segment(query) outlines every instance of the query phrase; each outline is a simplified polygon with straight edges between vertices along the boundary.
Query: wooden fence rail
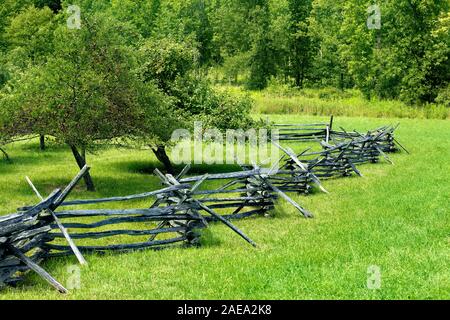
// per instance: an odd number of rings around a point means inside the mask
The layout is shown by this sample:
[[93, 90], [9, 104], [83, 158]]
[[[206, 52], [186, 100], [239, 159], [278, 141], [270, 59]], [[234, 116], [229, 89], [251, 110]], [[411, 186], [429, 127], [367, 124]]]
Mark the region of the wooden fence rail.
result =
[[[201, 238], [201, 230], [208, 227], [211, 222], [221, 222], [252, 246], [257, 246], [254, 241], [231, 222], [235, 219], [267, 215], [280, 199], [295, 207], [302, 216], [309, 218], [314, 215], [287, 195], [291, 192], [309, 194], [315, 186], [327, 193], [321, 183], [322, 179], [340, 176], [361, 175], [356, 165], [366, 162], [377, 162], [381, 157], [391, 162], [387, 154], [403, 148], [394, 137], [395, 126], [385, 126], [363, 135], [357, 132], [332, 131], [332, 119], [327, 126], [325, 139], [321, 142], [322, 150], [317, 152], [305, 151], [299, 154], [274, 142], [285, 154], [278, 165], [279, 169], [263, 169], [254, 164], [250, 166], [243, 166], [242, 171], [236, 172], [186, 177], [190, 168], [188, 164], [177, 177], [154, 170], [163, 185], [161, 189], [139, 194], [97, 199], [84, 199], [66, 200], [76, 185], [88, 171], [89, 167], [85, 166], [63, 190], [57, 189], [44, 199], [28, 177], [27, 181], [39, 200], [36, 205], [19, 208], [17, 213], [0, 217], [0, 286], [17, 284], [28, 271], [34, 271], [60, 292], [68, 292], [63, 286], [38, 264], [45, 259], [58, 256], [75, 255], [81, 264], [87, 264], [83, 254], [94, 252], [102, 253], [110, 251], [122, 252], [146, 249], [160, 249], [168, 247], [199, 245]], [[147, 199], [149, 203], [143, 208], [130, 208], [129, 201]], [[85, 208], [104, 203], [115, 203], [115, 209]], [[204, 181], [221, 181], [221, 186], [215, 189], [208, 189]], [[302, 128], [316, 127], [316, 124]], [[117, 208], [121, 204], [125, 207]]]

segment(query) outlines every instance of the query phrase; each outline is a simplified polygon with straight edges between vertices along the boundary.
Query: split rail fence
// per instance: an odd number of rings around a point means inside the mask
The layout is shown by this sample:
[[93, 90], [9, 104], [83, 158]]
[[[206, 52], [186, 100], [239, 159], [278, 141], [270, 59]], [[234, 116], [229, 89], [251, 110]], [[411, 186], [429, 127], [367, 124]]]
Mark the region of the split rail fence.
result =
[[[291, 198], [288, 193], [308, 194], [315, 188], [328, 192], [321, 184], [322, 179], [355, 174], [362, 175], [356, 166], [368, 162], [377, 162], [382, 158], [392, 163], [387, 154], [405, 148], [393, 137], [396, 127], [388, 126], [380, 128], [363, 135], [357, 132], [332, 131], [332, 119], [323, 132], [311, 131], [309, 138], [305, 132], [301, 137], [298, 132], [288, 139], [288, 133], [283, 136], [290, 141], [303, 141], [321, 138], [322, 151], [312, 152], [308, 149], [297, 155], [292, 150], [272, 141], [284, 154], [277, 167], [266, 169], [253, 165], [244, 167], [238, 172], [186, 177], [191, 166], [187, 165], [176, 177], [155, 170], [155, 174], [161, 181], [163, 188], [145, 193], [111, 198], [67, 200], [73, 189], [90, 168], [85, 166], [63, 190], [56, 189], [44, 199], [28, 177], [28, 182], [39, 201], [33, 206], [19, 208], [17, 213], [0, 216], [0, 286], [17, 284], [31, 270], [37, 273], [59, 291], [64, 293], [68, 290], [39, 265], [43, 260], [58, 256], [75, 255], [81, 264], [87, 264], [83, 254], [88, 253], [122, 252], [147, 249], [158, 249], [176, 246], [192, 246], [201, 244], [201, 230], [207, 228], [211, 222], [221, 222], [251, 245], [256, 246], [255, 242], [230, 221], [237, 219], [267, 215], [276, 205], [279, 198], [288, 201], [303, 217], [310, 218], [314, 215]], [[131, 203], [136, 200], [149, 200], [146, 208], [133, 208]], [[209, 190], [206, 181], [220, 181], [220, 187]], [[114, 209], [86, 208], [101, 205], [114, 204]], [[117, 209], [122, 203], [124, 208]]]

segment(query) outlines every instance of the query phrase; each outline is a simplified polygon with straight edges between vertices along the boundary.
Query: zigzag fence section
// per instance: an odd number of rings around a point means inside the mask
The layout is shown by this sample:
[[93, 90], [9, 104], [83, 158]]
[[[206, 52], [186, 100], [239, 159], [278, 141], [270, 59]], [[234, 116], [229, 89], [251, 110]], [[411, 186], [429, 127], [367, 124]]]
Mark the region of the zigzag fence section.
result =
[[[313, 152], [308, 149], [298, 154], [276, 142], [272, 141], [284, 154], [277, 165], [269, 169], [260, 168], [256, 165], [245, 166], [238, 172], [187, 177], [191, 165], [186, 166], [176, 177], [155, 170], [155, 174], [161, 181], [163, 188], [145, 193], [110, 198], [67, 200], [73, 189], [90, 168], [85, 166], [63, 190], [57, 189], [44, 199], [28, 177], [28, 183], [40, 201], [36, 205], [17, 209], [17, 213], [0, 217], [0, 286], [13, 285], [21, 281], [27, 272], [34, 271], [60, 292], [68, 292], [63, 286], [39, 265], [43, 260], [58, 256], [75, 255], [81, 264], [87, 264], [83, 254], [89, 253], [122, 252], [149, 249], [159, 249], [176, 246], [186, 247], [201, 244], [201, 231], [214, 222], [222, 223], [251, 245], [256, 246], [255, 242], [230, 221], [255, 216], [265, 216], [276, 207], [278, 199], [287, 200], [303, 217], [312, 218], [313, 214], [291, 198], [290, 193], [310, 194], [315, 188], [327, 192], [320, 180], [335, 177], [354, 175], [362, 175], [356, 166], [362, 163], [374, 163], [383, 158], [392, 163], [387, 154], [405, 148], [396, 141], [394, 134], [396, 127], [386, 126], [363, 135], [357, 132], [333, 131], [330, 124], [322, 133], [321, 151]], [[134, 200], [149, 201], [144, 208], [133, 208]], [[206, 181], [218, 181], [221, 186], [211, 190]], [[98, 209], [110, 205], [114, 208]]]

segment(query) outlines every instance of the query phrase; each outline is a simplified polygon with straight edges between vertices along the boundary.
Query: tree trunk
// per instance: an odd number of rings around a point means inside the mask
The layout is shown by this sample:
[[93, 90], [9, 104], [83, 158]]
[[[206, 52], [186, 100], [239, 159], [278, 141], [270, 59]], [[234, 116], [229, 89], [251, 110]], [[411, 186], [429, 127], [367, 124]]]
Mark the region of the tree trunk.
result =
[[151, 149], [157, 158], [164, 166], [167, 172], [168, 173], [173, 175], [175, 172], [174, 168], [166, 152], [165, 146], [161, 145], [159, 145], [156, 149], [152, 147]]
[[297, 88], [302, 88], [302, 75], [300, 71], [301, 70], [297, 70], [296, 74], [295, 75], [295, 84]]
[[[81, 155], [76, 146], [72, 145], [69, 145], [79, 168], [82, 169], [86, 164], [86, 159], [85, 155], [83, 156], [82, 154], [85, 154], [85, 148], [82, 148], [82, 153]], [[88, 172], [84, 175], [84, 179], [87, 189], [87, 191], [94, 192], [96, 191], [94, 183], [91, 176], [89, 172]]]
[[0, 152], [2, 152], [6, 160], [6, 161], [10, 162], [10, 159], [8, 154], [7, 153], [4, 149], [0, 147]]
[[83, 147], [81, 149], [81, 156], [84, 160], [86, 164], [86, 149], [87, 148]]
[[45, 142], [45, 135], [40, 135], [40, 150], [43, 151], [46, 149]]

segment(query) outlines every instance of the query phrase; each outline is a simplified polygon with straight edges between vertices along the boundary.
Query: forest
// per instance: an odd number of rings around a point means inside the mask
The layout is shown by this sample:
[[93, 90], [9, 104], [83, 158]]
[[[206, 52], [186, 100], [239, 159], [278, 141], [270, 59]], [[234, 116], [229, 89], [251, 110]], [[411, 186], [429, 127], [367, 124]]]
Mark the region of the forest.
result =
[[[237, 84], [240, 78], [249, 89], [264, 89], [272, 79], [297, 87], [319, 87], [330, 86], [342, 89], [358, 88], [368, 97], [390, 98], [401, 99], [410, 103], [443, 103], [448, 105], [450, 68], [448, 60], [450, 31], [449, 2], [445, 0], [416, 0], [384, 1], [378, 4], [370, 1], [290, 0], [208, 0], [168, 1], [160, 0], [128, 1], [95, 1], [83, 0], [73, 4], [78, 6], [81, 19], [85, 21], [96, 19], [100, 16], [107, 17], [111, 34], [120, 33], [120, 28], [126, 28], [121, 44], [136, 49], [141, 48], [146, 41], [147, 46], [157, 45], [158, 41], [185, 46], [186, 50], [195, 56], [196, 69], [204, 74], [213, 69], [219, 69], [222, 78]], [[1, 40], [2, 64], [1, 85], [12, 77], [16, 68], [44, 63], [52, 48], [46, 44], [62, 41], [54, 36], [54, 27], [67, 18], [67, 9], [72, 2], [53, 0], [3, 0], [1, 12]]]

